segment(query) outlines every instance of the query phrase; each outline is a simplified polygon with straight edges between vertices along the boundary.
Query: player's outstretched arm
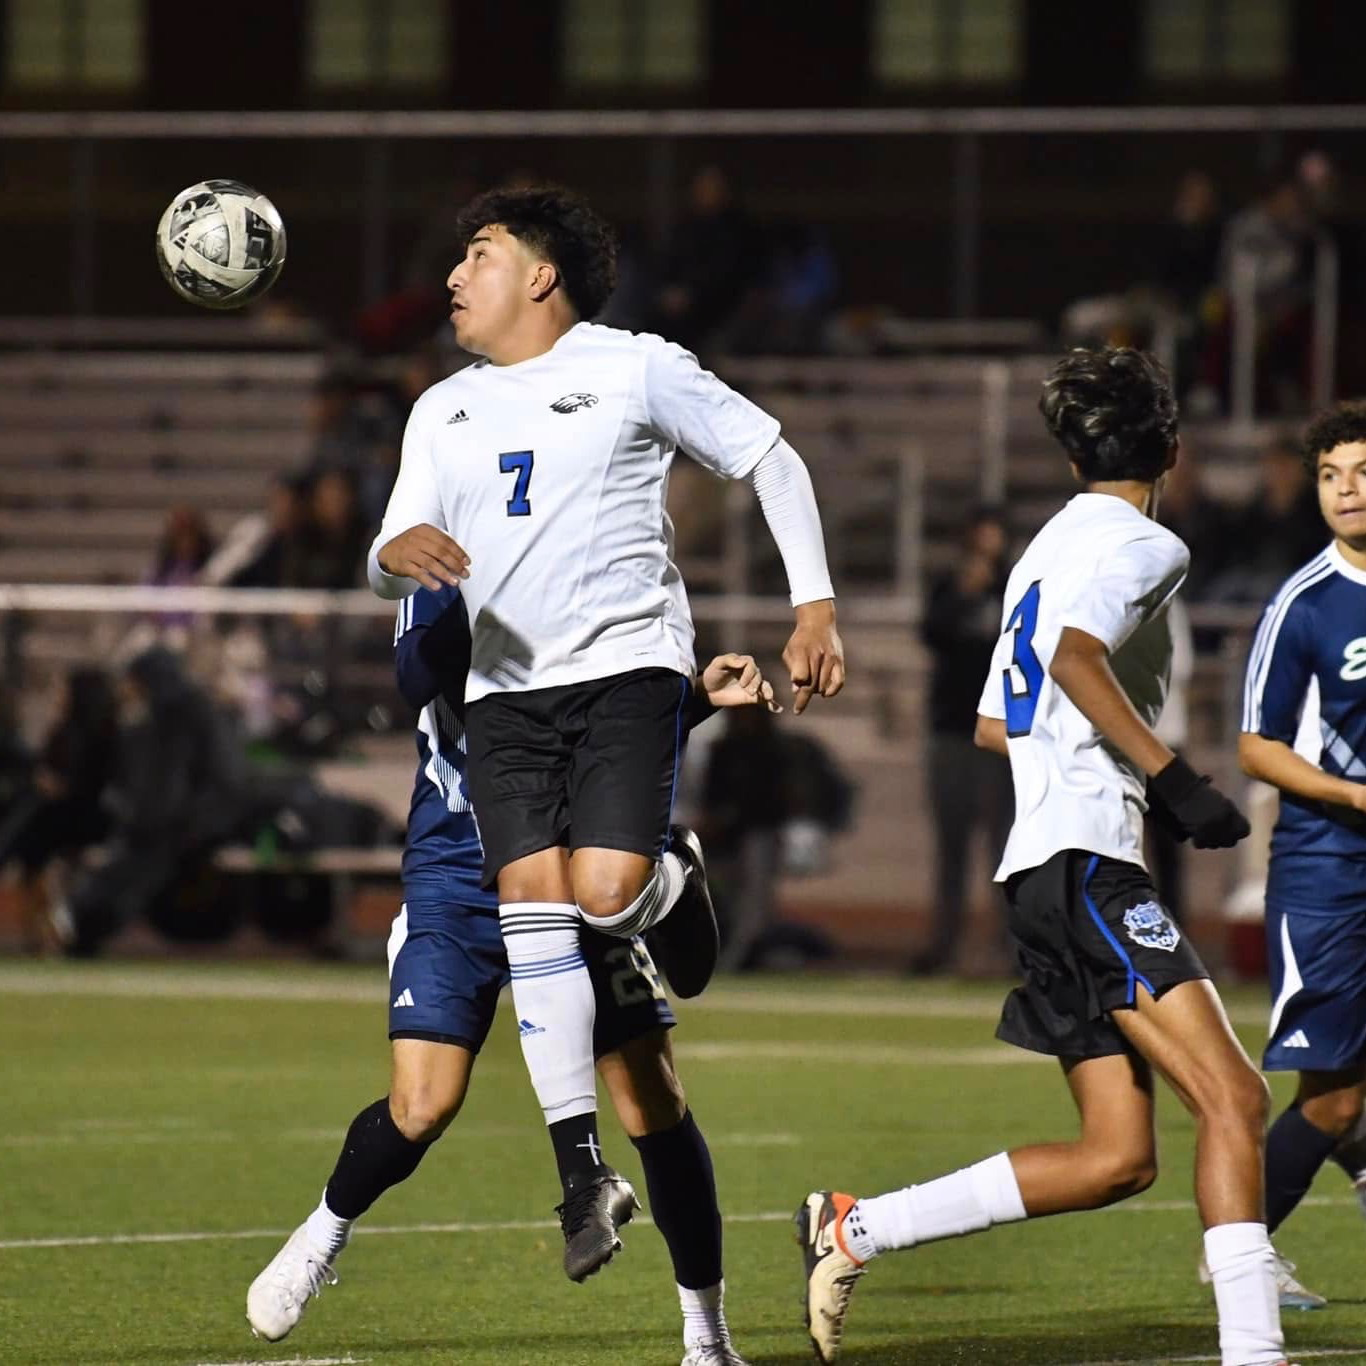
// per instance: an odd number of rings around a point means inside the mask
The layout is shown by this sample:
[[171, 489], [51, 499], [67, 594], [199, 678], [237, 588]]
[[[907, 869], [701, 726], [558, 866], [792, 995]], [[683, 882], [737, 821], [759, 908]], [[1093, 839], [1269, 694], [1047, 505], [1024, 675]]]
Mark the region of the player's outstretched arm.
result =
[[730, 653], [715, 656], [702, 672], [697, 681], [697, 691], [701, 693], [711, 707], [719, 708], [763, 704], [770, 713], [781, 713], [783, 709], [776, 701], [772, 684], [764, 678], [753, 656]]
[[1366, 814], [1366, 784], [1329, 774], [1298, 754], [1285, 742], [1254, 733], [1244, 732], [1239, 736], [1238, 751], [1241, 767], [1248, 776], [1267, 782], [1281, 790], [1308, 800], [1337, 804]]
[[1050, 676], [1096, 729], [1149, 777], [1149, 791], [1191, 837], [1196, 847], [1230, 847], [1250, 833], [1250, 826], [1237, 807], [1163, 743], [1139, 715], [1113, 675], [1105, 643], [1075, 627], [1064, 627], [1049, 667]]

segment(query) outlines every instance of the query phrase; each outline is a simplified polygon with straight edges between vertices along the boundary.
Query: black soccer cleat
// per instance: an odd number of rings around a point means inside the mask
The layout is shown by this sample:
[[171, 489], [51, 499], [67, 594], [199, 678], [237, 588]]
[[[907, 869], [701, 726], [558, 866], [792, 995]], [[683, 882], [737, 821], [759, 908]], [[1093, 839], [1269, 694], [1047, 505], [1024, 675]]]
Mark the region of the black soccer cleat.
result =
[[565, 1241], [563, 1263], [566, 1276], [579, 1284], [605, 1266], [623, 1246], [616, 1230], [629, 1222], [640, 1205], [632, 1185], [609, 1167], [602, 1167], [599, 1175], [587, 1181], [578, 1189], [568, 1194], [564, 1203], [556, 1207]]
[[700, 842], [693, 831], [681, 825], [672, 825], [669, 832], [668, 849], [680, 859], [685, 871], [684, 888], [673, 908], [644, 936], [651, 955], [665, 975], [674, 994], [681, 998], [695, 997], [704, 991], [716, 970], [720, 948], [718, 927], [706, 878], [705, 865]]

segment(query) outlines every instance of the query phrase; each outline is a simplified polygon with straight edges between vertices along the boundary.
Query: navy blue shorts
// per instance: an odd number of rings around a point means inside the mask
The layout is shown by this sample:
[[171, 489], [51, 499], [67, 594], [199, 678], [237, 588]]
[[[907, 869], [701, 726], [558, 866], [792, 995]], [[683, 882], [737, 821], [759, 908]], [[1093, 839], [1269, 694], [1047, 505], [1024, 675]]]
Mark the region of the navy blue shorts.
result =
[[[389, 1038], [416, 1037], [457, 1044], [477, 1054], [493, 1023], [499, 995], [511, 978], [496, 911], [456, 904], [406, 902], [395, 919], [388, 942], [390, 973]], [[584, 927], [580, 941], [596, 994], [595, 1056], [600, 1057], [653, 1030], [672, 1027], [676, 1022], [657, 971], [642, 940], [617, 940]]]
[[1266, 915], [1270, 985], [1274, 1003], [1262, 1065], [1267, 1070], [1343, 1071], [1366, 1062], [1366, 913], [1350, 915], [1312, 913], [1288, 908], [1285, 903], [1267, 900]]

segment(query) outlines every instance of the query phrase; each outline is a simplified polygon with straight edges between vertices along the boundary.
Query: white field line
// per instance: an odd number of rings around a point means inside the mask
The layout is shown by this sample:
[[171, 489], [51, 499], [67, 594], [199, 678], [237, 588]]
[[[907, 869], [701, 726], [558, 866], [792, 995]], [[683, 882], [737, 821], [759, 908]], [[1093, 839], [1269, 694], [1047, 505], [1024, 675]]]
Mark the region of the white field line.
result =
[[[1176, 1358], [1110, 1359], [1075, 1364], [1075, 1366], [1176, 1366], [1187, 1363], [1217, 1363], [1222, 1360], [1218, 1353], [1209, 1355], [1195, 1355]], [[1313, 1359], [1354, 1357], [1361, 1358], [1366, 1355], [1366, 1348], [1322, 1348], [1303, 1350], [1291, 1349], [1290, 1354], [1296, 1361]], [[278, 1362], [276, 1366], [288, 1366]]]
[[[107, 1234], [42, 1237], [0, 1240], [0, 1252], [58, 1248], [174, 1244], [199, 1242], [283, 1239], [294, 1230], [283, 1228]], [[503, 1232], [523, 1232], [559, 1230], [555, 1220], [538, 1219], [383, 1225], [357, 1224], [352, 1235], [377, 1236], [442, 1235], [485, 1235]], [[1194, 1211], [1194, 1202], [1187, 1200], [1134, 1200], [1117, 1205], [1097, 1213], [1116, 1214], [1144, 1214]], [[723, 1222], [734, 1225], [750, 1225], [785, 1222], [792, 1217], [792, 1210], [726, 1214]], [[1337, 1207], [1356, 1203], [1354, 1195], [1334, 1198], [1313, 1196], [1301, 1200], [1301, 1207]], [[632, 1221], [637, 1225], [649, 1225], [653, 1221], [642, 1213]]]
[[[0, 995], [49, 997], [86, 996], [176, 999], [259, 1000], [373, 1005], [379, 1010], [385, 1003], [385, 982], [381, 969], [365, 980], [291, 980], [288, 976], [215, 970], [188, 970], [180, 966], [132, 965], [110, 969], [57, 966], [40, 970], [0, 965]], [[1002, 982], [998, 993], [968, 996], [928, 990], [910, 982], [898, 989], [882, 982], [870, 986], [870, 991], [764, 990], [722, 983], [702, 997], [681, 1006], [682, 1014], [719, 1012], [821, 1016], [996, 1020], [1008, 983]], [[1230, 1008], [1231, 1019], [1242, 1026], [1265, 1025], [1269, 1008], [1241, 1005]], [[511, 1009], [510, 997], [504, 994], [503, 1006]]]
[[[208, 1144], [238, 1145], [263, 1142], [261, 1134], [215, 1129], [163, 1128], [152, 1121], [151, 1131], [144, 1133], [131, 1132], [123, 1126], [106, 1132], [99, 1129], [38, 1133], [0, 1134], [0, 1148], [38, 1148], [68, 1146], [78, 1144], [143, 1146], [191, 1143], [196, 1146]], [[797, 1147], [804, 1140], [796, 1133], [748, 1132], [732, 1132], [707, 1135], [711, 1147]], [[344, 1136], [344, 1128], [340, 1126], [285, 1130], [266, 1136], [268, 1142], [338, 1144]], [[528, 1127], [469, 1125], [460, 1127], [463, 1139], [501, 1140], [523, 1138], [531, 1131]]]
[[[358, 1358], [348, 1355], [343, 1357], [296, 1357], [273, 1361], [271, 1366], [360, 1366], [370, 1358]], [[196, 1366], [261, 1366], [261, 1358], [224, 1362], [198, 1362]]]

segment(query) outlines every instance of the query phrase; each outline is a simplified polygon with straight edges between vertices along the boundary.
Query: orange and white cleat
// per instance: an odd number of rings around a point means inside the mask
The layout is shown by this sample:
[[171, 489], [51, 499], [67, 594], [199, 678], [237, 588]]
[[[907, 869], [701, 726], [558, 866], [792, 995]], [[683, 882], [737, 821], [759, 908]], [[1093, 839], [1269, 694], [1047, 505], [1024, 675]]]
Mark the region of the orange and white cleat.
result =
[[827, 1191], [815, 1191], [808, 1195], [795, 1216], [797, 1240], [802, 1250], [806, 1280], [805, 1318], [812, 1345], [819, 1360], [828, 1366], [839, 1358], [846, 1316], [855, 1283], [865, 1272], [865, 1265], [849, 1255], [839, 1234], [839, 1223], [856, 1202], [851, 1195]]

